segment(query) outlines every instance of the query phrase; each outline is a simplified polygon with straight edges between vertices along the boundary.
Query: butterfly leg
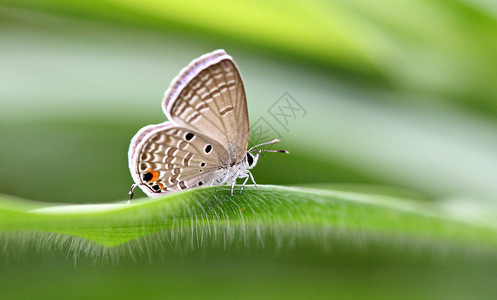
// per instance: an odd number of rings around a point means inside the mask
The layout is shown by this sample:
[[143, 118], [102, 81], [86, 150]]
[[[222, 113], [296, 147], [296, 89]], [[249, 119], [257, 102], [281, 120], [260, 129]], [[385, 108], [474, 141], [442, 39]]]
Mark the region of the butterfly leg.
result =
[[233, 196], [234, 188], [236, 183], [236, 179], [237, 178], [233, 179], [233, 182], [231, 188], [231, 196]]
[[254, 185], [257, 189], [257, 185], [255, 180], [251, 172], [247, 170], [248, 173], [251, 179], [254, 184]]
[[241, 194], [243, 190], [245, 185], [246, 185], [247, 182], [249, 178], [249, 176], [246, 176], [241, 188], [240, 192]]
[[129, 190], [130, 199], [128, 200], [128, 204], [129, 204], [131, 199], [132, 199], [134, 195], [134, 192], [135, 188], [139, 185], [137, 184], [133, 184], [131, 187], [130, 192]]

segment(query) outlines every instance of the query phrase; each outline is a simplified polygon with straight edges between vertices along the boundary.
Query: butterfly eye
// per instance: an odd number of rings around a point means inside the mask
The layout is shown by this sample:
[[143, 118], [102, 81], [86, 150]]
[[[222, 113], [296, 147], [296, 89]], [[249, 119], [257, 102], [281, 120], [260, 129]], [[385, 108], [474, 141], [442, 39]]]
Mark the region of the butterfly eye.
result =
[[194, 136], [194, 134], [192, 133], [188, 133], [185, 135], [185, 139], [188, 141], [192, 140]]
[[254, 162], [254, 160], [251, 154], [249, 153], [247, 153], [247, 161], [249, 166], [252, 166], [253, 162]]
[[207, 153], [211, 152], [212, 148], [212, 146], [211, 145], [207, 145], [205, 148], [205, 152]]

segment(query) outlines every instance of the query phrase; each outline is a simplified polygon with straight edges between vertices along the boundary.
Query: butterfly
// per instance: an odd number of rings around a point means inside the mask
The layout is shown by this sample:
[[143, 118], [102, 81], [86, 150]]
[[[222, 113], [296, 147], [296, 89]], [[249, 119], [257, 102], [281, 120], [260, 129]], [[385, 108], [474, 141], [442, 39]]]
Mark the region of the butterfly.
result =
[[249, 120], [245, 90], [239, 70], [232, 57], [223, 50], [216, 50], [194, 60], [175, 77], [166, 91], [162, 103], [162, 109], [169, 121], [158, 124], [145, 126], [132, 138], [128, 154], [130, 172], [135, 183], [129, 193], [133, 197], [134, 190], [138, 185], [149, 197], [196, 187], [231, 184], [231, 196], [233, 193], [237, 178], [244, 178], [240, 193], [249, 179], [257, 186], [250, 170], [257, 164], [261, 152], [277, 152], [290, 153], [285, 150], [258, 149], [259, 147], [279, 142], [278, 138], [248, 149], [249, 137]]

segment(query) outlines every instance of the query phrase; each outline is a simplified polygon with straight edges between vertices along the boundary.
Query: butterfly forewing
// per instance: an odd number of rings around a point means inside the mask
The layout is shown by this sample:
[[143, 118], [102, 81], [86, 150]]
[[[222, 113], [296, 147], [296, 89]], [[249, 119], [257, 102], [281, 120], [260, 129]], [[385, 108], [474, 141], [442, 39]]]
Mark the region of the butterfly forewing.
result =
[[187, 68], [186, 67], [173, 82], [170, 89], [166, 91], [163, 106], [167, 116], [173, 121], [186, 128], [190, 128], [220, 143], [228, 153], [228, 159], [224, 164], [234, 165], [242, 160], [247, 150], [249, 135], [249, 123], [244, 86], [238, 70], [231, 57], [223, 51], [216, 51], [193, 61]]
[[174, 191], [204, 185], [211, 185], [220, 169], [222, 162], [228, 160], [228, 153], [221, 144], [200, 133], [167, 122], [162, 124], [144, 127], [135, 137], [130, 148], [130, 166], [135, 182], [145, 187], [144, 191], [149, 194]]

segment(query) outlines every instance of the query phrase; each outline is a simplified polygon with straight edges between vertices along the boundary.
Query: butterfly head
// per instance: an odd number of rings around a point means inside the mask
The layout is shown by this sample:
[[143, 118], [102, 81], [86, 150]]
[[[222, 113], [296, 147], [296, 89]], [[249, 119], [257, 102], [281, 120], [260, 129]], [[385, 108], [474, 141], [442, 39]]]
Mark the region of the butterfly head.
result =
[[252, 169], [257, 164], [259, 157], [262, 152], [279, 152], [289, 154], [289, 151], [285, 150], [260, 149], [254, 149], [256, 148], [267, 145], [274, 144], [279, 142], [279, 139], [274, 139], [272, 141], [260, 144], [253, 147], [248, 150], [244, 158], [244, 162], [246, 163], [247, 167], [247, 169]]
[[247, 152], [245, 157], [244, 159], [247, 165], [247, 169], [252, 169], [257, 163], [259, 156], [260, 153], [253, 154], [249, 152]]

